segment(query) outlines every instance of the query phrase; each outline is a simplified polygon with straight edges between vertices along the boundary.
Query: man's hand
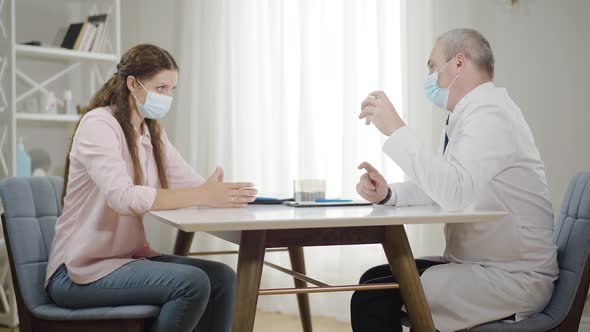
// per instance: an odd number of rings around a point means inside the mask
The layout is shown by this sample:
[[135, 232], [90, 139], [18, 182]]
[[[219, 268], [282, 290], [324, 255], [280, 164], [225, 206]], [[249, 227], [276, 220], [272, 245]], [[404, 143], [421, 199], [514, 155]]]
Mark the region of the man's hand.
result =
[[385, 179], [372, 165], [367, 162], [362, 162], [358, 167], [358, 169], [365, 169], [367, 172], [363, 174], [360, 178], [359, 182], [356, 187], [357, 191], [361, 197], [368, 201], [376, 204], [382, 202], [387, 196], [389, 188], [387, 183]]
[[361, 112], [358, 119], [365, 119], [368, 126], [372, 122], [384, 135], [389, 136], [395, 132], [398, 129], [406, 125], [405, 124], [384, 92], [380, 91], [376, 91], [371, 93], [361, 104]]

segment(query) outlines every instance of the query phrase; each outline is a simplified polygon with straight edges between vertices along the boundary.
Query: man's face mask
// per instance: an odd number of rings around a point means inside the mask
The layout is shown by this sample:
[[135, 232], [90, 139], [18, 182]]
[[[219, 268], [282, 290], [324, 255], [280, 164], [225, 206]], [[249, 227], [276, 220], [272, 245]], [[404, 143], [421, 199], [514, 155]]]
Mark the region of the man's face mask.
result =
[[448, 109], [448, 104], [449, 90], [455, 82], [459, 76], [458, 74], [447, 88], [440, 88], [437, 84], [439, 73], [442, 72], [451, 61], [455, 59], [455, 57], [449, 61], [439, 70], [433, 73], [426, 78], [424, 82], [424, 90], [426, 98], [432, 102], [436, 106], [446, 110]]

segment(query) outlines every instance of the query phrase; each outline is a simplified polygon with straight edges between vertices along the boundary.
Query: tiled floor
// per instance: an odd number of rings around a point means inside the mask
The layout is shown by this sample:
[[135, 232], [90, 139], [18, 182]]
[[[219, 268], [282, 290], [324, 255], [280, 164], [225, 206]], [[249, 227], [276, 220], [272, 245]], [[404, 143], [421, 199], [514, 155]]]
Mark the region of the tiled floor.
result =
[[[259, 312], [256, 317], [254, 332], [275, 332], [280, 330], [282, 332], [301, 332], [302, 330], [300, 320], [298, 316], [291, 316], [275, 313]], [[339, 332], [343, 331], [347, 332], [351, 331], [349, 324], [329, 319], [314, 316], [313, 321], [314, 332]], [[0, 332], [18, 332], [18, 329], [11, 329], [4, 327], [0, 327]]]

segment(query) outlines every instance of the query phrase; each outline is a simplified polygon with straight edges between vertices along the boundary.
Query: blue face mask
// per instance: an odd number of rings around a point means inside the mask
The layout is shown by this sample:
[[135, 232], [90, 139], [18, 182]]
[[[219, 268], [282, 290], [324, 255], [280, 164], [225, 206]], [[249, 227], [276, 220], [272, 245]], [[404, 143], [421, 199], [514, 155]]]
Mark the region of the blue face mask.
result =
[[173, 97], [157, 93], [150, 91], [138, 80], [137, 80], [142, 87], [147, 91], [147, 95], [144, 104], [141, 104], [138, 99], [132, 91], [132, 93], [135, 98], [137, 105], [138, 110], [144, 118], [153, 119], [162, 119], [166, 114], [169, 110], [172, 103]]
[[452, 59], [444, 65], [440, 70], [433, 73], [426, 78], [424, 82], [424, 91], [427, 99], [428, 99], [436, 106], [446, 110], [448, 109], [448, 104], [449, 90], [455, 82], [459, 76], [458, 74], [451, 83], [448, 88], [442, 88], [438, 87], [437, 82], [439, 73], [454, 59]]

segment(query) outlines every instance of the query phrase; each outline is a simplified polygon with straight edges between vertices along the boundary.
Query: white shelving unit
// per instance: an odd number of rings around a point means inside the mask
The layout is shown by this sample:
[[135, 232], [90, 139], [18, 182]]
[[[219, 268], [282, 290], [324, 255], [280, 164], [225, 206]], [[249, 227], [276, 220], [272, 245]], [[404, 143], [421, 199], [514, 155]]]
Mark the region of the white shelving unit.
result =
[[[114, 71], [121, 55], [120, 28], [120, 0], [53, 0], [49, 2], [42, 0], [0, 0], [0, 179], [16, 175], [16, 153], [18, 137], [23, 135], [26, 149], [31, 145], [27, 142], [50, 144], [64, 144], [72, 133], [73, 125], [80, 119], [78, 114], [48, 114], [29, 109], [31, 105], [37, 105], [32, 108], [40, 111], [42, 104], [42, 96], [50, 93], [52, 86], [59, 85], [73, 91], [75, 104], [86, 105], [93, 94]], [[104, 53], [85, 52], [47, 45], [52, 41], [39, 37], [43, 46], [34, 46], [19, 44], [31, 40], [36, 40], [38, 36], [48, 36], [48, 30], [67, 29], [70, 23], [83, 22], [88, 15], [107, 14], [107, 32]], [[53, 139], [60, 143], [45, 142], [46, 131], [51, 131], [50, 136], [62, 135], [63, 139]], [[52, 159], [59, 163], [65, 159], [65, 154], [61, 156], [52, 153]], [[59, 106], [63, 105], [63, 93], [55, 92]], [[31, 30], [25, 33], [16, 32], [21, 28]], [[32, 21], [32, 17], [40, 17], [42, 21]], [[53, 15], [47, 15], [47, 9], [53, 10]], [[64, 15], [63, 19], [56, 15]]]
[[68, 123], [72, 122], [74, 123], [78, 121], [80, 117], [78, 115], [70, 114], [53, 114], [31, 113], [17, 112], [16, 115], [17, 123], [22, 120], [23, 121], [40, 121], [57, 122], [61, 122]]
[[25, 45], [16, 45], [15, 48], [17, 56], [25, 56], [49, 59], [75, 60], [94, 61], [115, 62], [119, 61], [119, 57], [113, 54], [84, 52], [56, 47], [44, 47]]
[[[23, 136], [26, 147], [47, 148], [53, 162], [64, 163], [68, 138], [72, 134], [73, 126], [79, 119], [78, 114], [54, 114], [40, 113], [42, 97], [57, 87], [74, 91], [74, 104], [86, 105], [93, 94], [109, 75], [113, 74], [121, 55], [120, 28], [120, 0], [0, 0], [0, 179], [16, 175], [16, 161], [17, 137]], [[85, 21], [88, 15], [107, 14], [107, 34], [105, 40], [105, 53], [84, 52], [56, 47], [23, 45], [18, 43], [39, 39], [47, 45], [51, 43], [49, 33], [56, 34], [61, 27], [67, 29], [70, 23]], [[18, 325], [17, 310], [2, 237], [0, 233], [0, 324], [12, 327]], [[58, 104], [62, 104], [61, 95], [55, 90]], [[0, 214], [3, 206], [0, 201]]]

